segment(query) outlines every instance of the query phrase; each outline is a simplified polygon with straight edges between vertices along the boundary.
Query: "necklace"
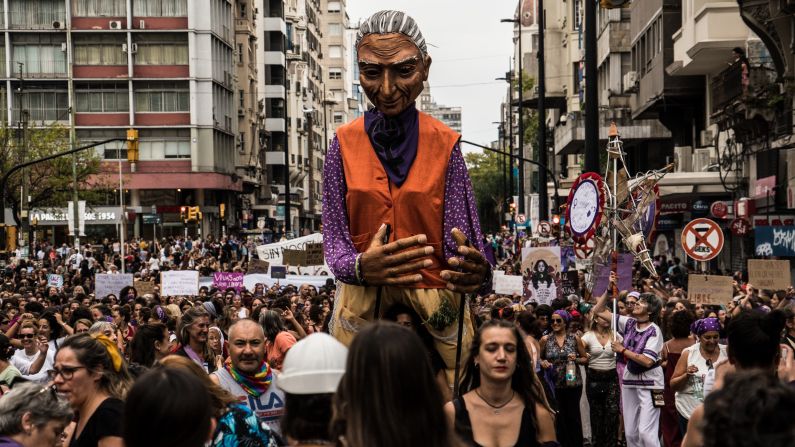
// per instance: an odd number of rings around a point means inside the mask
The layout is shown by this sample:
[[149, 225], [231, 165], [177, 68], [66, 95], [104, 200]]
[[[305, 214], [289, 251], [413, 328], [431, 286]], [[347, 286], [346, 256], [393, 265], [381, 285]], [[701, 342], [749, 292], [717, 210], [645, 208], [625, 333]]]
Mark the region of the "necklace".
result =
[[476, 393], [481, 400], [494, 410], [494, 414], [500, 414], [502, 409], [509, 403], [512, 401], [515, 396], [515, 391], [512, 391], [512, 396], [505, 402], [499, 405], [495, 405], [491, 403], [483, 397], [479, 391], [479, 389], [475, 389]]

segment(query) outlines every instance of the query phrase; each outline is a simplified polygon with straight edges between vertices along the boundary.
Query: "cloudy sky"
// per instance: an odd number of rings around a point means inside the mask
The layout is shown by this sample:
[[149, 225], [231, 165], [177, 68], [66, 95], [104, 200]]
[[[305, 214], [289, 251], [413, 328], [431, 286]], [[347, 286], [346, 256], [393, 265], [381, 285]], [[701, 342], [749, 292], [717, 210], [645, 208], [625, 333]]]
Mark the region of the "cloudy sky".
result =
[[511, 18], [517, 3], [512, 0], [494, 0], [482, 3], [469, 0], [347, 0], [347, 9], [352, 27], [360, 20], [382, 9], [398, 9], [406, 12], [417, 21], [429, 46], [429, 52], [433, 60], [430, 75], [431, 93], [437, 103], [450, 106], [459, 106], [463, 107], [462, 126], [463, 138], [482, 144], [488, 144], [497, 139], [497, 125], [491, 123], [499, 120], [499, 106], [506, 92], [505, 81], [495, 81], [496, 77], [502, 77], [508, 69], [512, 48], [512, 23], [500, 23], [500, 18]]

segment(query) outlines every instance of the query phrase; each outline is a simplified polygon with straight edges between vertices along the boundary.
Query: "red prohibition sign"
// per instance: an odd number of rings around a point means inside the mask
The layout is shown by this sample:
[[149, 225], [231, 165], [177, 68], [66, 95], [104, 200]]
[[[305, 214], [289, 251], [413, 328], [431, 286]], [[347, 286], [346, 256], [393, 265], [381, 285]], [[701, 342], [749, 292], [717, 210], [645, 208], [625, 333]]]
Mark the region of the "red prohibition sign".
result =
[[723, 233], [718, 224], [711, 220], [704, 218], [700, 218], [694, 220], [687, 224], [683, 230], [681, 241], [684, 251], [693, 259], [697, 261], [707, 261], [716, 257], [722, 249], [724, 244], [724, 238]]

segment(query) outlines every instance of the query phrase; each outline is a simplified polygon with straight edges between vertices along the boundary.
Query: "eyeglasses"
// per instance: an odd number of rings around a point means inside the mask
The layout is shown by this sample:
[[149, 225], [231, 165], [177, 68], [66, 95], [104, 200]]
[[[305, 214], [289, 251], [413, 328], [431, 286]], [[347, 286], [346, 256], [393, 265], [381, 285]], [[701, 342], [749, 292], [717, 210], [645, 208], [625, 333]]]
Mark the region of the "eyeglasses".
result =
[[551, 320], [552, 324], [559, 324], [563, 323], [564, 320], [560, 319], [553, 319]]
[[22, 339], [31, 339], [35, 338], [35, 334], [21, 334], [18, 336]]
[[64, 380], [71, 380], [73, 377], [75, 372], [80, 369], [88, 369], [83, 366], [64, 366], [60, 368], [55, 367], [47, 372], [47, 375], [50, 380], [54, 380], [59, 374]]

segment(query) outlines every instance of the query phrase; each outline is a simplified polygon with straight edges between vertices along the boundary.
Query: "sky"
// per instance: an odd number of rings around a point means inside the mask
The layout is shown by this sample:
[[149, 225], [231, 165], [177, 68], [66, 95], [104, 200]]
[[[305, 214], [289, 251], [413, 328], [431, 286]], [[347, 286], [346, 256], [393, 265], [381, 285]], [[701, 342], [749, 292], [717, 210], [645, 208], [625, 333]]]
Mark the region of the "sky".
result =
[[[511, 18], [518, 3], [512, 0], [494, 0], [481, 3], [469, 0], [347, 0], [347, 9], [351, 26], [355, 26], [359, 21], [380, 10], [391, 9], [404, 11], [416, 20], [428, 44], [428, 49], [432, 62], [429, 78], [432, 96], [437, 104], [462, 107], [462, 131], [463, 139], [486, 145], [498, 138], [496, 121], [500, 120], [500, 105], [507, 92], [506, 83], [494, 79], [503, 76], [508, 69], [512, 52], [512, 23], [500, 23], [501, 18]], [[462, 145], [464, 151], [476, 150], [472, 146]]]

